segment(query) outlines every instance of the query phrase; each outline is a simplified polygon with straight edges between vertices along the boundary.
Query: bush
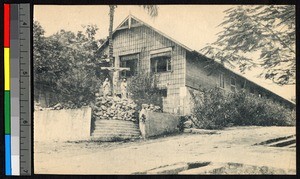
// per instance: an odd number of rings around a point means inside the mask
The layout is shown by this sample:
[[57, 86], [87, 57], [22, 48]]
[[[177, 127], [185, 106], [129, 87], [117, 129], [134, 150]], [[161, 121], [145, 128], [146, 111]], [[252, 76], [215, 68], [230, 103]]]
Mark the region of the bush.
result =
[[206, 90], [204, 89], [202, 95], [196, 95], [192, 93], [194, 100], [195, 107], [194, 105], [193, 115], [197, 118], [194, 122], [198, 128], [215, 129], [219, 129], [230, 126], [235, 125], [241, 126], [250, 125], [266, 126], [277, 125], [282, 126], [291, 125], [295, 125], [296, 118], [295, 117], [295, 111], [288, 109], [281, 105], [271, 100], [265, 98], [261, 98], [247, 93], [243, 91], [236, 93], [225, 94], [218, 88]]
[[140, 110], [142, 104], [152, 104], [156, 106], [160, 106], [162, 110], [162, 96], [161, 91], [157, 86], [157, 82], [158, 82], [156, 77], [154, 74], [146, 73], [141, 73], [131, 77], [128, 81], [128, 86], [127, 88], [131, 98], [134, 100], [137, 105], [138, 110]]

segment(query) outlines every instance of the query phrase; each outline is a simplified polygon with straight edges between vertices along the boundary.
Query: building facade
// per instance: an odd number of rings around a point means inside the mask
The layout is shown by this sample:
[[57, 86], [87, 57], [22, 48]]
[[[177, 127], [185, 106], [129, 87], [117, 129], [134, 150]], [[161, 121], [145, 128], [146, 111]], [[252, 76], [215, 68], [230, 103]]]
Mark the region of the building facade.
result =
[[[131, 69], [128, 71], [116, 72], [116, 76], [129, 78], [139, 72], [146, 72], [154, 73], [158, 79], [158, 86], [161, 90], [165, 90], [166, 94], [163, 98], [163, 111], [170, 113], [175, 113], [183, 115], [191, 112], [192, 101], [190, 93], [195, 90], [198, 91], [204, 88], [209, 88], [218, 87], [226, 92], [234, 92], [243, 89], [258, 96], [271, 98], [292, 108], [295, 104], [260, 86], [240, 75], [230, 70], [197, 52], [187, 47], [164, 34], [136, 18], [130, 15], [119, 25], [113, 33], [113, 54], [115, 61], [115, 67], [126, 67]], [[108, 40], [99, 48], [99, 53], [108, 54]], [[208, 63], [214, 63], [214, 69], [206, 68]]]

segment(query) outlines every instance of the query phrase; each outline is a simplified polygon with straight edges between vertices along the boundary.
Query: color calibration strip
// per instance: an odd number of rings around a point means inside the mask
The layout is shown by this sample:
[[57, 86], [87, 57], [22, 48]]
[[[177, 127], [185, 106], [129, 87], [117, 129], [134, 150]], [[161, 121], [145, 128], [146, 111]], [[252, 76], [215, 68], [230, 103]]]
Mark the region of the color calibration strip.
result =
[[5, 173], [6, 175], [10, 175], [12, 174], [11, 163], [11, 134], [10, 117], [11, 119], [10, 110], [11, 105], [10, 102], [11, 102], [10, 95], [10, 5], [8, 4], [4, 4], [4, 91], [4, 116], [5, 146]]
[[19, 80], [19, 70], [20, 72], [19, 65], [20, 62], [19, 57], [19, 26], [18, 19], [19, 15], [18, 10], [18, 4], [10, 4], [10, 68], [11, 66], [10, 75], [10, 80], [11, 106], [11, 157], [12, 175], [20, 175], [20, 119], [20, 103], [19, 105], [20, 96], [19, 87], [20, 89]]
[[31, 23], [30, 4], [18, 4], [18, 12], [19, 16], [18, 17], [19, 28], [18, 32], [19, 46], [19, 80], [20, 81], [19, 85], [19, 106], [20, 114], [19, 118], [20, 136], [20, 175], [31, 175], [32, 168], [31, 163], [31, 129], [31, 85], [30, 87], [31, 81], [31, 44], [30, 46], [31, 40]]
[[4, 87], [5, 91], [4, 98], [4, 110], [5, 142], [5, 175], [31, 175], [31, 105], [30, 72], [31, 67], [30, 62], [31, 57], [30, 34], [30, 4], [4, 4], [4, 81]]

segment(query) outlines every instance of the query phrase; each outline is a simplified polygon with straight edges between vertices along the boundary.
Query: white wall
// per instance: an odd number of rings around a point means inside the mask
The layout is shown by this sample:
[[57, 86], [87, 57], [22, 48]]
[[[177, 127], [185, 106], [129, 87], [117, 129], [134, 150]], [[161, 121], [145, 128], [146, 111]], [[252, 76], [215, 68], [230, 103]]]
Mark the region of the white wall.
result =
[[89, 140], [91, 132], [91, 108], [87, 107], [85, 107], [78, 109], [49, 110], [39, 111], [34, 111], [34, 140], [37, 141], [66, 141], [85, 140]]

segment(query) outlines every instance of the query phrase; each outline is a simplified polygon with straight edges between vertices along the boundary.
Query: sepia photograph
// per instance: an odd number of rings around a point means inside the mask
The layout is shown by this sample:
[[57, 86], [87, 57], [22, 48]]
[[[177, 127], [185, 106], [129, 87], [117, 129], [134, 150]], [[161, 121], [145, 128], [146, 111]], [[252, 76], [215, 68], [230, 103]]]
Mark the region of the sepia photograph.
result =
[[34, 115], [33, 126], [34, 132], [34, 174], [96, 175], [102, 174], [151, 175], [296, 175], [296, 11], [294, 5], [34, 5], [33, 22], [33, 59]]

